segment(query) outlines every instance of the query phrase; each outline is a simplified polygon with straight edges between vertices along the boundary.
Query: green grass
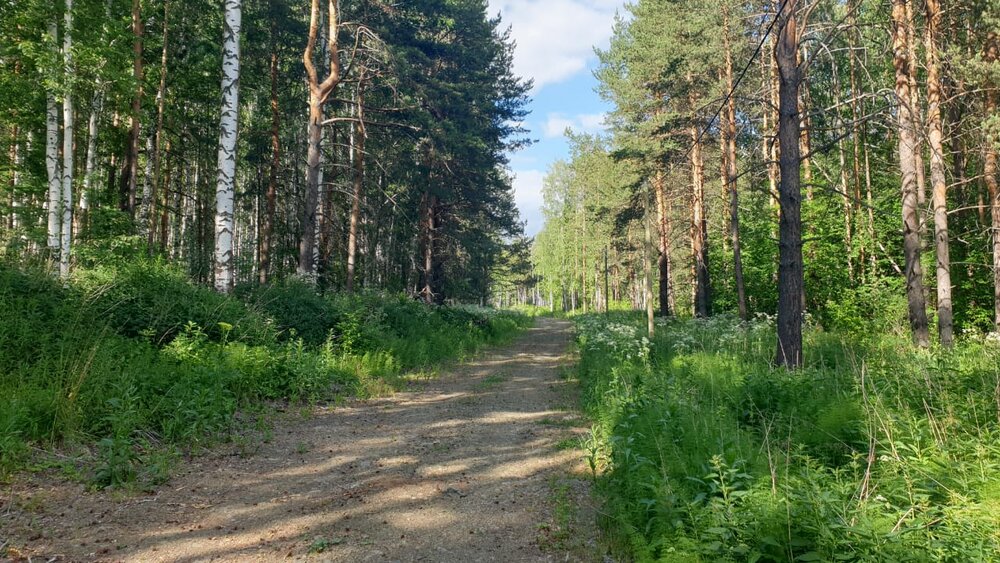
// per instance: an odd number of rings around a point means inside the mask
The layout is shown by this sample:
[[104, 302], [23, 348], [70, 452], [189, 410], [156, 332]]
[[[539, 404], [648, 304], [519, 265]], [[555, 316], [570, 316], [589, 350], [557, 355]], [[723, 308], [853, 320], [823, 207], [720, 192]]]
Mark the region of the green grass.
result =
[[485, 377], [475, 385], [475, 389], [481, 392], [494, 391], [500, 388], [507, 379], [506, 373], [496, 373]]
[[653, 342], [642, 342], [642, 318], [628, 314], [579, 317], [580, 373], [585, 407], [595, 424], [585, 447], [604, 503], [602, 523], [610, 549], [621, 559], [644, 561], [988, 561], [1000, 551], [1000, 345], [984, 339], [966, 339], [953, 351], [916, 351], [901, 337], [871, 333], [862, 338], [809, 329], [806, 340], [807, 367], [795, 374], [771, 366], [775, 345], [773, 326], [767, 322], [741, 324], [730, 318], [660, 322]]
[[138, 482], [153, 486], [166, 478], [172, 457], [164, 452], [186, 452], [225, 439], [248, 444], [267, 435], [266, 404], [299, 403], [385, 395], [405, 385], [407, 372], [430, 369], [443, 362], [466, 357], [485, 344], [506, 341], [531, 321], [523, 315], [473, 307], [429, 307], [406, 297], [389, 295], [321, 296], [300, 283], [288, 282], [266, 288], [245, 288], [228, 298], [187, 282], [180, 272], [154, 261], [83, 270], [65, 287], [41, 273], [0, 265], [0, 309], [5, 315], [0, 327], [0, 478], [30, 465], [33, 450], [75, 444], [92, 453], [82, 456], [83, 473], [95, 487]]

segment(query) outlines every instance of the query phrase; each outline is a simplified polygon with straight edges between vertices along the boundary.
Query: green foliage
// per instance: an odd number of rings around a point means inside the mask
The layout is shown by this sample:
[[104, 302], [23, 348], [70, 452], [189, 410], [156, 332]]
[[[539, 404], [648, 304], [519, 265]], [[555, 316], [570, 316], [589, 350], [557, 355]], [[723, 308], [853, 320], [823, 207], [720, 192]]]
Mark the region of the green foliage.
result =
[[247, 300], [226, 298], [186, 282], [181, 274], [158, 263], [141, 262], [81, 271], [67, 288], [43, 274], [0, 266], [0, 310], [5, 311], [5, 321], [0, 327], [0, 476], [23, 466], [33, 445], [45, 446], [68, 441], [94, 445], [92, 484], [103, 487], [135, 482], [152, 487], [166, 479], [173, 447], [191, 448], [246, 431], [247, 414], [258, 411], [261, 403], [276, 401], [308, 402], [334, 399], [345, 395], [365, 397], [388, 394], [403, 384], [402, 373], [466, 355], [485, 343], [505, 340], [530, 322], [527, 316], [477, 307], [431, 307], [401, 296], [320, 296], [303, 286], [291, 283], [245, 292]]
[[766, 317], [746, 324], [727, 317], [706, 320], [660, 321], [647, 355], [621, 352], [643, 346], [639, 315], [578, 316], [581, 379], [585, 405], [595, 424], [585, 447], [605, 504], [603, 522], [611, 547], [621, 558], [648, 561], [931, 561], [990, 560], [1000, 547], [996, 468], [1000, 466], [1000, 426], [996, 394], [1000, 348], [991, 339], [967, 339], [954, 352], [919, 353], [892, 335], [856, 341], [848, 334], [807, 331], [807, 367], [795, 373], [771, 367], [775, 331]]

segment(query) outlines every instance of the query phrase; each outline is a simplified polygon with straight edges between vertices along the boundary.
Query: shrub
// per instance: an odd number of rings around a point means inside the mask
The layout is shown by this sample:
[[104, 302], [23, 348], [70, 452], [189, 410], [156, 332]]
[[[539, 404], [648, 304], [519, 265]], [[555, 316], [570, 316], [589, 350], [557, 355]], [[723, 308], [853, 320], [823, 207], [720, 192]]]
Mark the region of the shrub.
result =
[[[579, 316], [577, 324], [581, 355], [579, 370], [585, 406], [595, 423], [586, 449], [604, 502], [602, 522], [612, 550], [623, 559], [646, 561], [932, 561], [991, 560], [1000, 549], [997, 470], [1000, 466], [1000, 417], [996, 416], [1000, 345], [987, 338], [964, 341], [954, 352], [917, 352], [894, 336], [867, 335], [863, 343], [843, 334], [807, 330], [807, 367], [794, 373], [772, 367], [773, 327], [766, 319], [745, 324], [729, 318], [660, 321], [646, 359], [623, 351], [642, 344], [644, 321], [637, 315]], [[619, 323], [633, 328], [609, 330]]]

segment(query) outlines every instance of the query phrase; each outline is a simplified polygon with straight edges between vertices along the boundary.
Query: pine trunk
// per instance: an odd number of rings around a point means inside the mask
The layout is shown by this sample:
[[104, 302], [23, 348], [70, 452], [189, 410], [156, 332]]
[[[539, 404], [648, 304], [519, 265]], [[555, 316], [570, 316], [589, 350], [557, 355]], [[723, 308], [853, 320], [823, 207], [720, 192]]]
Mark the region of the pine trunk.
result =
[[[984, 178], [990, 199], [993, 266], [995, 318], [995, 330], [1000, 331], [1000, 186], [998, 186], [998, 158], [996, 146], [997, 140], [994, 134], [987, 135], [984, 161]], [[988, 35], [984, 59], [989, 63], [994, 63], [998, 58], [998, 38], [996, 33], [992, 32]], [[987, 82], [986, 92], [985, 115], [995, 115], [997, 109], [997, 92], [994, 84]]]
[[160, 76], [156, 97], [157, 111], [157, 119], [152, 156], [153, 162], [153, 172], [151, 184], [149, 219], [147, 242], [148, 251], [151, 256], [154, 252], [158, 218], [156, 210], [160, 188], [164, 119], [164, 110], [166, 90], [168, 51], [168, 34], [169, 0], [165, 0], [163, 6], [162, 41]]
[[307, 73], [309, 88], [309, 111], [307, 165], [307, 182], [304, 200], [305, 204], [301, 225], [302, 230], [299, 247], [298, 274], [304, 278], [315, 280], [316, 274], [316, 260], [317, 210], [322, 171], [322, 149], [323, 107], [330, 95], [341, 81], [338, 40], [339, 27], [337, 3], [331, 0], [328, 5], [328, 20], [326, 53], [329, 59], [329, 72], [327, 78], [320, 83], [317, 70], [313, 61], [320, 25], [320, 13], [319, 0], [312, 0], [308, 41], [303, 57], [303, 62]]
[[670, 221], [667, 206], [666, 181], [664, 172], [661, 167], [654, 173], [653, 184], [656, 198], [659, 227], [659, 244], [658, 261], [659, 283], [659, 307], [661, 316], [667, 317], [672, 314], [670, 303], [670, 259], [669, 255], [670, 249]]
[[911, 329], [914, 342], [921, 347], [929, 346], [929, 334], [924, 295], [921, 260], [920, 221], [918, 198], [916, 147], [916, 123], [911, 90], [906, 0], [892, 0], [892, 31], [895, 77], [895, 89], [899, 106], [898, 111], [899, 153], [902, 182], [902, 211], [906, 285]]
[[141, 15], [141, 0], [133, 0], [132, 9], [133, 59], [133, 79], [135, 83], [135, 90], [131, 106], [130, 125], [120, 191], [120, 209], [127, 212], [134, 218], [135, 213], [138, 172], [138, 163], [141, 114], [141, 105], [143, 93], [143, 38], [144, 30]]
[[705, 196], [704, 163], [702, 152], [700, 128], [692, 125], [690, 132], [693, 144], [691, 155], [693, 192], [692, 199], [692, 209], [691, 240], [695, 279], [694, 313], [696, 317], [707, 317], [711, 315], [711, 306], [710, 283], [708, 264], [707, 221], [705, 207]]
[[275, 221], [277, 197], [277, 186], [281, 155], [280, 134], [280, 111], [278, 99], [278, 56], [273, 37], [275, 30], [272, 26], [272, 39], [270, 65], [271, 159], [269, 167], [266, 201], [261, 230], [258, 272], [258, 279], [261, 284], [268, 283], [271, 266], [272, 242]]
[[346, 290], [350, 294], [354, 290], [356, 271], [356, 262], [358, 230], [361, 212], [361, 201], [363, 193], [365, 168], [365, 149], [366, 131], [364, 121], [364, 81], [363, 72], [358, 84], [355, 114], [357, 125], [355, 133], [353, 150], [354, 154], [352, 181], [353, 185], [352, 204], [349, 221], [349, 230], [347, 256], [347, 267]]
[[938, 330], [940, 343], [947, 348], [953, 345], [953, 318], [952, 291], [947, 204], [947, 183], [945, 171], [941, 108], [942, 86], [941, 82], [938, 37], [941, 15], [940, 0], [926, 0], [926, 50], [928, 101], [928, 138], [930, 149], [930, 165], [934, 219], [937, 285]]
[[790, 368], [797, 368], [802, 366], [803, 267], [801, 221], [800, 144], [800, 129], [798, 109], [800, 71], [797, 63], [798, 35], [795, 11], [799, 2], [792, 0], [779, 15], [779, 37], [774, 48], [779, 72], [779, 119], [780, 169], [779, 202], [780, 209], [777, 334], [778, 338], [776, 364]]
[[728, 4], [723, 6], [723, 28], [725, 59], [725, 79], [726, 91], [731, 93], [726, 106], [726, 123], [722, 126], [725, 158], [724, 158], [726, 190], [729, 195], [729, 227], [734, 263], [734, 280], [737, 297], [738, 314], [742, 320], [748, 320], [748, 312], [743, 270], [739, 212], [738, 165], [737, 161], [736, 138], [737, 133], [735, 103], [734, 78]]

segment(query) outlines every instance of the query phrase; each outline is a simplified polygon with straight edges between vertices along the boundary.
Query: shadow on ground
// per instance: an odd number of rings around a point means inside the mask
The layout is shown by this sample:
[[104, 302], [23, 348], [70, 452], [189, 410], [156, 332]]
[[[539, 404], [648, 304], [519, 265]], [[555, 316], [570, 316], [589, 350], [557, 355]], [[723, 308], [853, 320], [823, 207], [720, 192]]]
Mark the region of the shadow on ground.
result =
[[[381, 400], [334, 408], [317, 408], [310, 417], [279, 423], [270, 442], [249, 458], [218, 452], [190, 462], [153, 496], [117, 499], [110, 493], [85, 493], [81, 487], [57, 482], [16, 484], [0, 505], [5, 531], [0, 538], [25, 547], [25, 552], [72, 560], [178, 561], [307, 559], [341, 561], [557, 561], [598, 558], [591, 523], [572, 523], [556, 516], [553, 503], [588, 504], [589, 494], [585, 478], [568, 478], [582, 469], [581, 451], [564, 446], [585, 431], [574, 407], [573, 385], [559, 377], [566, 364], [571, 324], [544, 318], [514, 343], [454, 369], [437, 380], [419, 383], [419, 389]], [[553, 479], [570, 486], [572, 499], [554, 499]]]

